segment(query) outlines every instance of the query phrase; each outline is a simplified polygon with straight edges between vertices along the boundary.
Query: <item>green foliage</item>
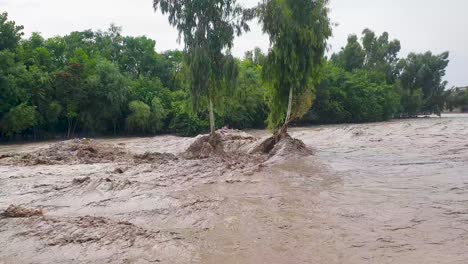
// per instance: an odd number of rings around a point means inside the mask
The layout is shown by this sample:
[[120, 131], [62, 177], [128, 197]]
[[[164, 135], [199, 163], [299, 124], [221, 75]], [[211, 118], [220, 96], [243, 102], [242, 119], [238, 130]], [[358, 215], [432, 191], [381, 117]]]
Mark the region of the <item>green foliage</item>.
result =
[[83, 110], [81, 114], [81, 119], [85, 129], [89, 129], [90, 132], [105, 132], [110, 127], [114, 127], [115, 131], [119, 119], [122, 115], [122, 113], [127, 102], [127, 97], [128, 91], [127, 82], [124, 77], [119, 71], [118, 67], [109, 61], [103, 59], [97, 61], [92, 73], [85, 79], [84, 88], [87, 89], [87, 100], [83, 102]]
[[348, 72], [338, 67], [328, 64], [325, 70], [325, 77], [321, 84], [317, 87], [317, 99], [312, 111], [307, 117], [311, 121], [321, 123], [354, 123], [384, 121], [392, 118], [399, 108], [399, 96], [394, 86], [386, 84], [385, 80], [382, 76], [378, 77], [364, 70]]
[[453, 111], [458, 108], [459, 108], [460, 111], [464, 112], [468, 112], [468, 87], [461, 87], [457, 88], [453, 88], [444, 92], [444, 98], [446, 103], [446, 107], [449, 111]]
[[167, 111], [164, 107], [161, 101], [158, 97], [154, 97], [151, 104], [151, 113], [149, 122], [150, 130], [151, 133], [155, 134], [163, 130], [164, 126], [164, 122], [167, 116]]
[[366, 53], [359, 42], [356, 35], [349, 35], [347, 45], [337, 54], [333, 54], [331, 60], [337, 65], [350, 72], [363, 68], [366, 56]]
[[119, 59], [119, 64], [121, 69], [137, 78], [141, 76], [151, 76], [157, 73], [158, 54], [155, 52], [155, 48], [156, 42], [146, 37], [124, 37], [122, 45], [122, 52]]
[[37, 113], [35, 107], [27, 105], [24, 103], [10, 109], [10, 111], [1, 119], [0, 126], [3, 132], [8, 136], [12, 136], [13, 134], [22, 132], [33, 127], [37, 124]]
[[419, 90], [412, 92], [406, 90], [402, 90], [404, 91], [401, 91], [401, 116], [406, 117], [412, 117], [417, 116], [420, 112], [423, 105], [422, 93]]
[[128, 118], [128, 128], [130, 132], [144, 133], [147, 131], [151, 114], [151, 107], [146, 104], [140, 101], [133, 101], [129, 103], [129, 108], [131, 112], [131, 113]]
[[204, 119], [200, 118], [199, 114], [193, 113], [190, 108], [191, 108], [189, 100], [177, 100], [172, 103], [173, 114], [172, 112], [173, 117], [170, 122], [169, 127], [170, 131], [171, 131], [178, 135], [185, 136], [193, 136], [197, 134], [202, 131], [206, 131], [209, 127], [209, 123]]
[[[411, 117], [421, 113], [438, 113], [445, 107], [450, 110], [468, 109], [468, 90], [460, 88], [444, 91], [446, 84], [443, 80], [448, 62], [448, 52], [436, 56], [431, 53], [411, 54], [405, 59], [398, 59], [399, 44], [397, 40], [389, 41], [386, 32], [379, 37], [369, 30], [364, 31], [362, 39], [350, 35], [346, 46], [322, 67], [326, 40], [330, 32], [325, 1], [268, 0], [263, 2], [257, 10], [266, 32], [270, 34], [273, 46], [267, 57], [258, 47], [247, 53], [242, 60], [233, 57], [229, 52], [234, 36], [249, 28], [246, 23], [254, 15], [253, 10], [242, 9], [234, 0], [187, 1], [157, 1], [161, 9], [166, 8], [172, 23], [177, 26], [181, 35], [190, 34], [184, 51], [169, 51], [159, 54], [155, 50], [155, 41], [148, 38], [123, 36], [121, 28], [113, 25], [106, 31], [76, 31], [64, 36], [45, 39], [38, 33], [33, 33], [30, 38], [21, 40], [22, 27], [7, 19], [6, 13], [0, 16], [0, 139], [67, 137], [80, 136], [173, 133], [189, 137], [210, 130], [210, 110], [206, 107], [193, 108], [194, 103], [207, 107], [210, 98], [217, 104], [212, 116], [218, 119], [218, 127], [225, 126], [233, 128], [264, 128], [267, 118], [271, 127], [278, 128], [285, 121], [290, 88], [293, 88], [292, 117], [297, 122], [329, 123], [382, 121], [394, 117]], [[194, 13], [196, 21], [181, 21], [187, 14], [170, 8], [169, 4]], [[215, 12], [205, 18], [204, 9]], [[221, 9], [213, 11], [213, 3], [217, 3]], [[206, 23], [217, 26], [214, 31]], [[220, 18], [221, 10], [228, 12]], [[299, 119], [307, 111], [305, 118]]]
[[[253, 18], [253, 11], [244, 9], [238, 4], [236, 0], [212, 0], [204, 1], [182, 0], [173, 1], [171, 0], [154, 0], [153, 5], [155, 10], [160, 9], [163, 14], [169, 14], [169, 23], [178, 29], [179, 33], [179, 40], [182, 36], [185, 46], [187, 65], [190, 72], [190, 89], [193, 106], [198, 110], [203, 101], [209, 102], [211, 128], [211, 132], [214, 133], [214, 126], [213, 103], [219, 96], [224, 84], [231, 83], [236, 76], [234, 73], [232, 58], [226, 50], [231, 49], [235, 34], [239, 35], [244, 31], [249, 31], [247, 21]], [[226, 68], [230, 68], [230, 70], [225, 71]]]
[[59, 119], [62, 113], [63, 109], [61, 105], [58, 102], [54, 101], [49, 104], [44, 114], [44, 119], [48, 121], [47, 122], [51, 124], [55, 124]]
[[289, 102], [288, 98], [293, 94], [291, 120], [301, 118], [312, 104], [314, 87], [319, 81], [327, 39], [332, 35], [328, 14], [327, 1], [323, 0], [312, 1], [308, 0], [269, 0], [262, 3], [260, 10], [260, 19], [263, 25], [263, 31], [270, 36], [271, 48], [264, 67], [264, 79], [268, 88], [268, 103], [270, 110], [268, 121], [269, 127], [275, 130], [282, 126], [284, 122], [288, 122], [287, 117]]
[[420, 92], [422, 96], [422, 103], [417, 112], [432, 113], [440, 114], [444, 107], [444, 91], [447, 83], [442, 79], [445, 75], [445, 70], [449, 62], [449, 53], [445, 52], [439, 55], [433, 55], [430, 51], [423, 54], [410, 53], [407, 58], [400, 61], [398, 66], [401, 69], [400, 82], [402, 89], [412, 97], [415, 92]]
[[400, 105], [394, 115], [402, 117], [412, 117], [422, 113], [429, 114], [435, 113], [440, 114], [446, 103], [447, 98], [444, 92], [447, 83], [442, 80], [445, 74], [445, 70], [448, 65], [448, 52], [438, 55], [434, 55], [430, 52], [420, 54], [410, 53], [406, 59], [398, 59], [398, 53], [401, 48], [400, 42], [397, 40], [389, 41], [389, 35], [385, 32], [379, 37], [371, 30], [367, 29], [363, 31], [362, 44], [358, 41], [356, 36], [349, 36], [347, 45], [338, 54], [333, 54], [331, 60], [333, 64], [349, 72], [364, 70], [373, 75], [375, 80], [380, 80], [389, 85], [394, 86], [401, 99]]
[[[261, 82], [262, 66], [259, 64], [261, 60], [256, 60], [252, 58], [249, 58], [239, 63], [240, 72], [236, 86], [237, 87], [232, 94], [230, 94], [223, 103], [224, 107], [224, 112], [222, 118], [227, 126], [237, 128], [263, 128], [267, 115], [268, 109], [264, 100], [265, 90]], [[263, 53], [257, 50], [257, 54], [255, 58], [264, 57]]]
[[360, 43], [356, 35], [350, 35], [346, 46], [338, 53], [332, 55], [331, 59], [334, 64], [350, 72], [355, 70], [364, 69], [373, 72], [377, 72], [383, 74], [387, 83], [394, 84], [398, 77], [398, 70], [397, 66], [398, 62], [398, 54], [401, 48], [400, 40], [389, 40], [389, 34], [385, 31], [379, 38], [371, 29], [364, 29]]
[[25, 28], [22, 26], [17, 26], [15, 22], [13, 21], [9, 21], [8, 19], [8, 15], [5, 11], [4, 13], [0, 13], [0, 51], [7, 50], [7, 49], [11, 50], [15, 49], [24, 33], [21, 31]]

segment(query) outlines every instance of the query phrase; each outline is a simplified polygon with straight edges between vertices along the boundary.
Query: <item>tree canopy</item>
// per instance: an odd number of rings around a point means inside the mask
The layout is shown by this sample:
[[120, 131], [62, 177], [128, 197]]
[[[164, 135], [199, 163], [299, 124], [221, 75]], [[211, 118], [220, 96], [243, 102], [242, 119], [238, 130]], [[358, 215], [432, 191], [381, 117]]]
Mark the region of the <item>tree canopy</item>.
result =
[[268, 102], [270, 110], [268, 121], [270, 128], [277, 130], [283, 125], [286, 127], [291, 120], [300, 119], [311, 106], [314, 98], [314, 86], [318, 83], [321, 71], [321, 66], [324, 61], [324, 53], [326, 49], [327, 40], [332, 34], [327, 5], [328, 1], [324, 0], [313, 1], [309, 0], [265, 0], [260, 7], [260, 17], [263, 27], [263, 31], [269, 35], [271, 47], [264, 66], [264, 79], [268, 88]]
[[193, 105], [198, 108], [203, 99], [207, 99], [210, 113], [210, 123], [212, 135], [215, 129], [213, 108], [213, 104], [222, 88], [232, 83], [233, 79], [237, 78], [237, 71], [234, 59], [228, 52], [232, 47], [235, 35], [239, 36], [244, 31], [249, 31], [248, 20], [253, 19], [253, 10], [245, 9], [234, 0], [212, 0], [204, 1], [182, 0], [173, 1], [169, 0], [154, 0], [154, 10], [160, 9], [163, 14], [168, 14], [168, 20], [179, 32], [179, 40], [183, 38], [187, 62], [190, 73], [190, 88]]

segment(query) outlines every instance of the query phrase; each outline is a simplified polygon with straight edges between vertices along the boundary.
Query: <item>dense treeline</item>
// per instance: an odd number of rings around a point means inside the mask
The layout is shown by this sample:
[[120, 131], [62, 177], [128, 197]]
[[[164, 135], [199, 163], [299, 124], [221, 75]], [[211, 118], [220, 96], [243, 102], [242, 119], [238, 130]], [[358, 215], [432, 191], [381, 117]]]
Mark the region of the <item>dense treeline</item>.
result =
[[[29, 138], [39, 138], [108, 135], [143, 135], [169, 133], [193, 135], [210, 129], [209, 107], [193, 108], [193, 73], [190, 69], [190, 62], [197, 61], [187, 56], [186, 51], [168, 51], [160, 54], [155, 51], [155, 41], [145, 37], [133, 37], [123, 36], [119, 27], [112, 25], [107, 31], [90, 31], [73, 32], [65, 36], [45, 39], [37, 32], [27, 39], [23, 38], [23, 27], [8, 19], [4, 12], [0, 17], [0, 134], [2, 139]], [[461, 103], [444, 91], [446, 84], [443, 79], [448, 62], [448, 53], [437, 55], [428, 52], [421, 54], [410, 54], [406, 59], [399, 59], [400, 43], [396, 40], [390, 40], [387, 33], [378, 36], [370, 30], [365, 30], [361, 38], [351, 35], [345, 47], [325, 61], [325, 67], [318, 72], [312, 72], [314, 81], [312, 93], [300, 94], [308, 98], [303, 122], [324, 123], [363, 122], [381, 121], [396, 117], [410, 117], [422, 113], [440, 113], [450, 98], [451, 108]], [[217, 106], [213, 109], [217, 126], [229, 126], [235, 128], [264, 128], [270, 112], [272, 98], [267, 78], [271, 81], [274, 76], [265, 74], [265, 69], [273, 69], [270, 60], [260, 49], [254, 49], [241, 59], [227, 55], [223, 57], [223, 68], [232, 78], [220, 78], [215, 84], [225, 85], [222, 95], [212, 93], [214, 87], [206, 91], [209, 100], [216, 99]]]
[[[95, 135], [176, 133], [182, 135], [192, 135], [208, 129], [207, 111], [192, 111], [183, 51], [169, 51], [161, 54], [155, 53], [155, 41], [144, 37], [126, 37], [121, 35], [121, 29], [113, 25], [106, 31], [91, 31], [73, 32], [67, 36], [45, 39], [35, 32], [29, 39], [21, 40], [23, 28], [8, 20], [6, 12], [0, 19], [0, 92], [0, 130], [2, 138], [27, 137], [43, 138], [59, 135], [70, 137], [74, 135], [91, 136]], [[260, 81], [261, 67], [258, 61], [258, 51], [250, 59], [236, 60], [240, 70], [236, 79], [236, 89], [230, 91], [229, 98], [216, 113], [222, 123], [236, 128], [263, 127], [267, 109], [263, 101], [264, 93]]]
[[390, 40], [388, 33], [384, 32], [381, 36], [377, 36], [372, 30], [365, 29], [360, 40], [356, 35], [349, 36], [347, 45], [338, 53], [332, 55], [330, 60], [325, 68], [325, 77], [317, 89], [317, 98], [311, 111], [307, 116], [305, 120], [322, 123], [337, 123], [382, 121], [397, 117], [413, 117], [419, 114], [440, 114], [444, 108], [445, 102], [444, 91], [447, 83], [442, 80], [449, 62], [447, 52], [437, 55], [428, 52], [421, 54], [410, 53], [406, 59], [397, 58], [402, 46], [398, 40]]

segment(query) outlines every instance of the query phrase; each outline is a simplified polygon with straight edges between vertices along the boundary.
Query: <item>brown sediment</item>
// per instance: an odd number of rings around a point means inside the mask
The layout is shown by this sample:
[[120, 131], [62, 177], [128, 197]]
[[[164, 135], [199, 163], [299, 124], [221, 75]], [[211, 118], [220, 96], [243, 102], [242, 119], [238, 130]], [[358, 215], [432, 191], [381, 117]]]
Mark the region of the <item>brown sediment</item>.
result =
[[[147, 163], [162, 162], [166, 162], [174, 160], [178, 159], [177, 158], [174, 154], [167, 153], [151, 152], [146, 152], [143, 154], [137, 154], [133, 155], [133, 158], [136, 163]], [[122, 173], [124, 172], [120, 172], [118, 173]]]
[[48, 165], [71, 164], [83, 164], [106, 163], [115, 162], [126, 159], [128, 154], [122, 148], [88, 139], [76, 139], [52, 144], [46, 148], [40, 149], [36, 151], [8, 157], [2, 160], [2, 164], [19, 164], [32, 166], [37, 165]]
[[302, 141], [298, 139], [292, 137], [287, 133], [280, 136], [272, 136], [265, 139], [256, 144], [250, 151], [251, 154], [259, 153], [267, 155], [270, 162], [274, 161], [289, 160], [287, 159], [301, 158], [313, 155], [313, 150], [309, 147]]
[[184, 156], [189, 159], [203, 159], [208, 158], [213, 156], [217, 156], [221, 157], [227, 155], [225, 153], [221, 136], [219, 133], [216, 133], [212, 135], [205, 135], [197, 137], [195, 140], [184, 153]]

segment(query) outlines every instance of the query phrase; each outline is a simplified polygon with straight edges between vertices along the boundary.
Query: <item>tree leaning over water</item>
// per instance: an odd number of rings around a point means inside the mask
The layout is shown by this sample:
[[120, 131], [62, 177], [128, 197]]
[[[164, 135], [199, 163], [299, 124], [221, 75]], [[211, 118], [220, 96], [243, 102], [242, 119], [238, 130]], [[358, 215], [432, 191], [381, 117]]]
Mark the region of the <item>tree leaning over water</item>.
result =
[[222, 89], [231, 87], [237, 75], [237, 65], [229, 51], [232, 47], [235, 35], [240, 36], [242, 32], [250, 30], [247, 22], [254, 17], [254, 9], [245, 9], [234, 0], [207, 0], [203, 1], [191, 0], [153, 0], [153, 6], [155, 10], [160, 9], [163, 14], [168, 14], [170, 24], [179, 30], [179, 41], [183, 38], [186, 55], [186, 60], [190, 73], [190, 88], [193, 106], [197, 109], [204, 103], [208, 105], [209, 110], [211, 135], [215, 134], [215, 121], [213, 105], [217, 100]]
[[287, 132], [288, 125], [293, 121], [302, 117], [312, 105], [315, 95], [314, 88], [320, 79], [322, 66], [325, 60], [324, 55], [326, 50], [327, 40], [332, 34], [331, 24], [328, 15], [328, 0], [265, 0], [259, 5], [260, 20], [263, 25], [263, 31], [269, 35], [271, 46], [264, 68], [264, 79], [268, 87], [268, 102], [270, 109], [268, 120], [269, 127], [274, 131], [275, 141], [279, 141]]

